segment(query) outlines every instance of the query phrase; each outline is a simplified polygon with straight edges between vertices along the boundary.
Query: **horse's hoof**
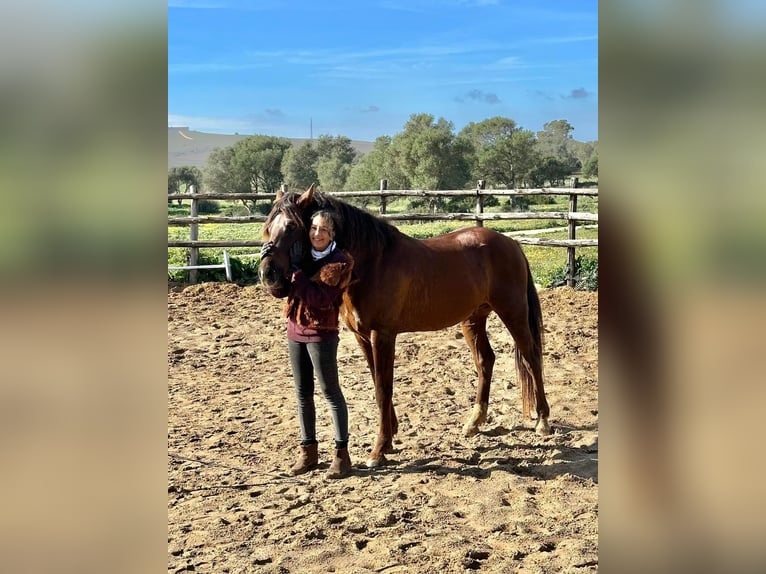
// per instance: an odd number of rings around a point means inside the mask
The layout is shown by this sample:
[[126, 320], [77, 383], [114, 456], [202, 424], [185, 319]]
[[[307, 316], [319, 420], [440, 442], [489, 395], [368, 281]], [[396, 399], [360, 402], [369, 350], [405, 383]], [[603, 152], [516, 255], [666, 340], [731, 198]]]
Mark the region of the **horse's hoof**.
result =
[[540, 436], [548, 436], [552, 434], [552, 431], [549, 425], [547, 420], [543, 419], [540, 419], [537, 424], [535, 430], [536, 434]]
[[480, 431], [479, 427], [487, 421], [487, 403], [481, 403], [479, 404], [474, 404], [471, 414], [463, 428], [463, 433], [465, 437], [471, 437], [475, 435]]
[[378, 468], [382, 467], [386, 462], [385, 456], [381, 454], [378, 458], [369, 458], [366, 462], [366, 466], [371, 469]]

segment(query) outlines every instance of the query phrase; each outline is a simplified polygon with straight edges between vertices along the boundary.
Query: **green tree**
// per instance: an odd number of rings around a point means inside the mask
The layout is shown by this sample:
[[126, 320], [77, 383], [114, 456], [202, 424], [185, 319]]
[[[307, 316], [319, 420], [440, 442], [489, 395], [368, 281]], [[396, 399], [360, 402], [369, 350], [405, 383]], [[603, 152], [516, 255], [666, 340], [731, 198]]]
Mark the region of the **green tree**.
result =
[[376, 139], [372, 149], [361, 157], [352, 167], [346, 182], [344, 190], [349, 191], [374, 190], [378, 189], [380, 179], [384, 179], [384, 164], [388, 147], [390, 146], [391, 140], [390, 136], [381, 136]]
[[327, 191], [339, 191], [344, 189], [348, 177], [358, 154], [352, 145], [350, 138], [343, 136], [332, 136], [324, 134], [319, 136], [317, 143], [317, 152], [316, 171], [320, 187]]
[[268, 193], [275, 192], [279, 187], [284, 179], [280, 168], [285, 154], [292, 144], [289, 139], [270, 136], [257, 135], [240, 140], [233, 145], [235, 153], [232, 162], [232, 166], [248, 184], [250, 191], [257, 193]]
[[[407, 187], [406, 179], [399, 168], [391, 151], [392, 138], [388, 136], [380, 136], [376, 140], [371, 150], [363, 156], [352, 166], [344, 190], [349, 191], [374, 190], [379, 189], [381, 179], [387, 180], [388, 189], [403, 189]], [[370, 198], [353, 198], [354, 203], [363, 207], [369, 206]]]
[[[281, 168], [284, 157], [291, 144], [289, 139], [270, 136], [256, 135], [244, 139], [227, 148], [218, 148], [211, 153], [208, 159], [204, 180], [207, 187], [221, 193], [274, 193], [283, 181]], [[256, 202], [242, 200], [251, 212], [255, 207]]]
[[286, 152], [283, 160], [282, 169], [284, 176], [284, 182], [290, 189], [301, 190], [308, 188], [311, 184], [318, 181], [316, 166], [319, 157], [316, 148], [308, 141], [299, 147], [292, 147]]
[[513, 119], [498, 116], [481, 121], [480, 123], [471, 122], [465, 126], [458, 136], [462, 137], [466, 137], [478, 148], [490, 146], [497, 142], [499, 139], [509, 138], [512, 134], [520, 129]]
[[323, 134], [318, 137], [317, 142], [317, 151], [319, 158], [325, 158], [333, 156], [337, 157], [342, 163], [352, 164], [356, 159], [358, 155], [352, 144], [351, 139], [345, 136], [334, 136]]
[[528, 183], [531, 172], [540, 160], [534, 134], [517, 126], [514, 120], [501, 117], [494, 117], [478, 123], [470, 123], [460, 132], [459, 137], [470, 141], [472, 146], [472, 178], [485, 180], [489, 186], [516, 188]]
[[567, 177], [573, 173], [571, 165], [564, 162], [557, 158], [551, 157], [546, 157], [530, 174], [532, 184], [537, 187], [542, 187], [547, 183], [551, 186], [563, 186]]
[[552, 157], [570, 166], [571, 173], [580, 169], [582, 164], [579, 161], [575, 152], [575, 145], [571, 134], [574, 128], [567, 120], [560, 119], [545, 123], [543, 131], [537, 131], [538, 150], [543, 158]]
[[216, 148], [212, 150], [208, 157], [206, 165], [203, 174], [203, 182], [206, 188], [210, 189], [218, 193], [247, 193], [249, 190], [247, 181], [243, 181], [233, 169], [232, 164], [235, 152], [233, 146], [229, 146], [224, 148]]
[[580, 165], [584, 167], [592, 158], [598, 154], [598, 141], [580, 142], [572, 139], [570, 146]]
[[316, 169], [320, 186], [325, 191], [339, 191], [343, 190], [352, 167], [350, 163], [344, 162], [337, 154], [319, 158]]
[[[197, 192], [201, 192], [201, 185], [203, 177], [200, 169], [195, 166], [183, 166], [179, 167], [174, 167], [168, 170], [168, 193], [188, 193], [192, 185]], [[179, 206], [183, 202], [178, 199]]]
[[410, 185], [417, 188], [436, 190], [464, 188], [470, 177], [470, 165], [468, 158], [470, 147], [465, 141], [457, 138], [454, 133], [452, 123], [440, 117], [436, 122], [431, 114], [413, 114], [405, 125], [404, 130], [393, 138], [390, 148], [393, 159]]
[[598, 155], [594, 155], [587, 161], [583, 167], [582, 173], [583, 177], [588, 178], [598, 178]]

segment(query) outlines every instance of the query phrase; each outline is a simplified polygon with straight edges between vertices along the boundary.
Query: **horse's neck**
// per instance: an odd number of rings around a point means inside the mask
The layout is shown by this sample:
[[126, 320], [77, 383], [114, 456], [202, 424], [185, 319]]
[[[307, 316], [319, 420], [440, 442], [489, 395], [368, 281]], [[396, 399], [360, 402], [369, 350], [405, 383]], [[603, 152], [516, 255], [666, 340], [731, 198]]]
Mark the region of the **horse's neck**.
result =
[[365, 282], [369, 281], [371, 277], [379, 275], [379, 271], [387, 267], [383, 260], [385, 253], [384, 251], [377, 251], [371, 252], [362, 248], [353, 249], [349, 249], [348, 252], [353, 260], [353, 273], [357, 279]]

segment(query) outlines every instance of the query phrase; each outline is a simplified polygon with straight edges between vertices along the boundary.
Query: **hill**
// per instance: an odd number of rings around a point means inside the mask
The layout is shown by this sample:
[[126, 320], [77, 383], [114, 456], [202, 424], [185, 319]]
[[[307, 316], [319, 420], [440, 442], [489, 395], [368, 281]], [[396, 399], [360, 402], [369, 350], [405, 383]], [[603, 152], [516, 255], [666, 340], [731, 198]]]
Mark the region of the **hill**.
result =
[[[206, 165], [207, 159], [211, 151], [216, 148], [222, 148], [230, 146], [240, 140], [250, 137], [250, 135], [238, 135], [214, 134], [189, 130], [187, 126], [168, 127], [168, 168], [184, 166], [194, 166], [202, 168]], [[352, 141], [352, 146], [361, 154], [366, 153], [372, 149], [374, 142]], [[299, 146], [310, 140], [307, 138], [288, 138], [294, 146]]]

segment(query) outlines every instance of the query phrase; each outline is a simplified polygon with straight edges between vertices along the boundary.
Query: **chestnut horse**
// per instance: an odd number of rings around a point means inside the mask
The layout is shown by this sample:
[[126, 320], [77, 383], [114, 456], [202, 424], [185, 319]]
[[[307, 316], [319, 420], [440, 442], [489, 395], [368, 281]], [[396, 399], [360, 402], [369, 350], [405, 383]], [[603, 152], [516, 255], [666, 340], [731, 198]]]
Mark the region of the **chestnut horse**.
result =
[[545, 395], [542, 370], [543, 328], [540, 304], [526, 257], [516, 241], [497, 232], [481, 227], [471, 227], [423, 240], [409, 237], [384, 220], [331, 196], [316, 192], [313, 183], [304, 194], [278, 193], [271, 211], [264, 225], [263, 239], [275, 242], [273, 251], [261, 261], [259, 271], [262, 284], [274, 297], [286, 297], [289, 286], [289, 251], [295, 240], [304, 242], [304, 253], [308, 252], [308, 230], [312, 214], [322, 208], [337, 213], [336, 243], [354, 258], [354, 271], [351, 283], [344, 294], [341, 315], [345, 324], [354, 334], [372, 374], [379, 413], [378, 439], [367, 461], [367, 467], [375, 467], [385, 462], [384, 453], [393, 451], [392, 440], [399, 428], [392, 401], [396, 336], [400, 333], [439, 330], [459, 323], [478, 370], [478, 387], [473, 409], [463, 429], [466, 436], [475, 435], [486, 420], [491, 380], [495, 356], [488, 339], [486, 325], [489, 314], [495, 311], [515, 341], [516, 369], [521, 388], [523, 414], [526, 419], [534, 406], [537, 420], [536, 433], [550, 435], [549, 408]]

